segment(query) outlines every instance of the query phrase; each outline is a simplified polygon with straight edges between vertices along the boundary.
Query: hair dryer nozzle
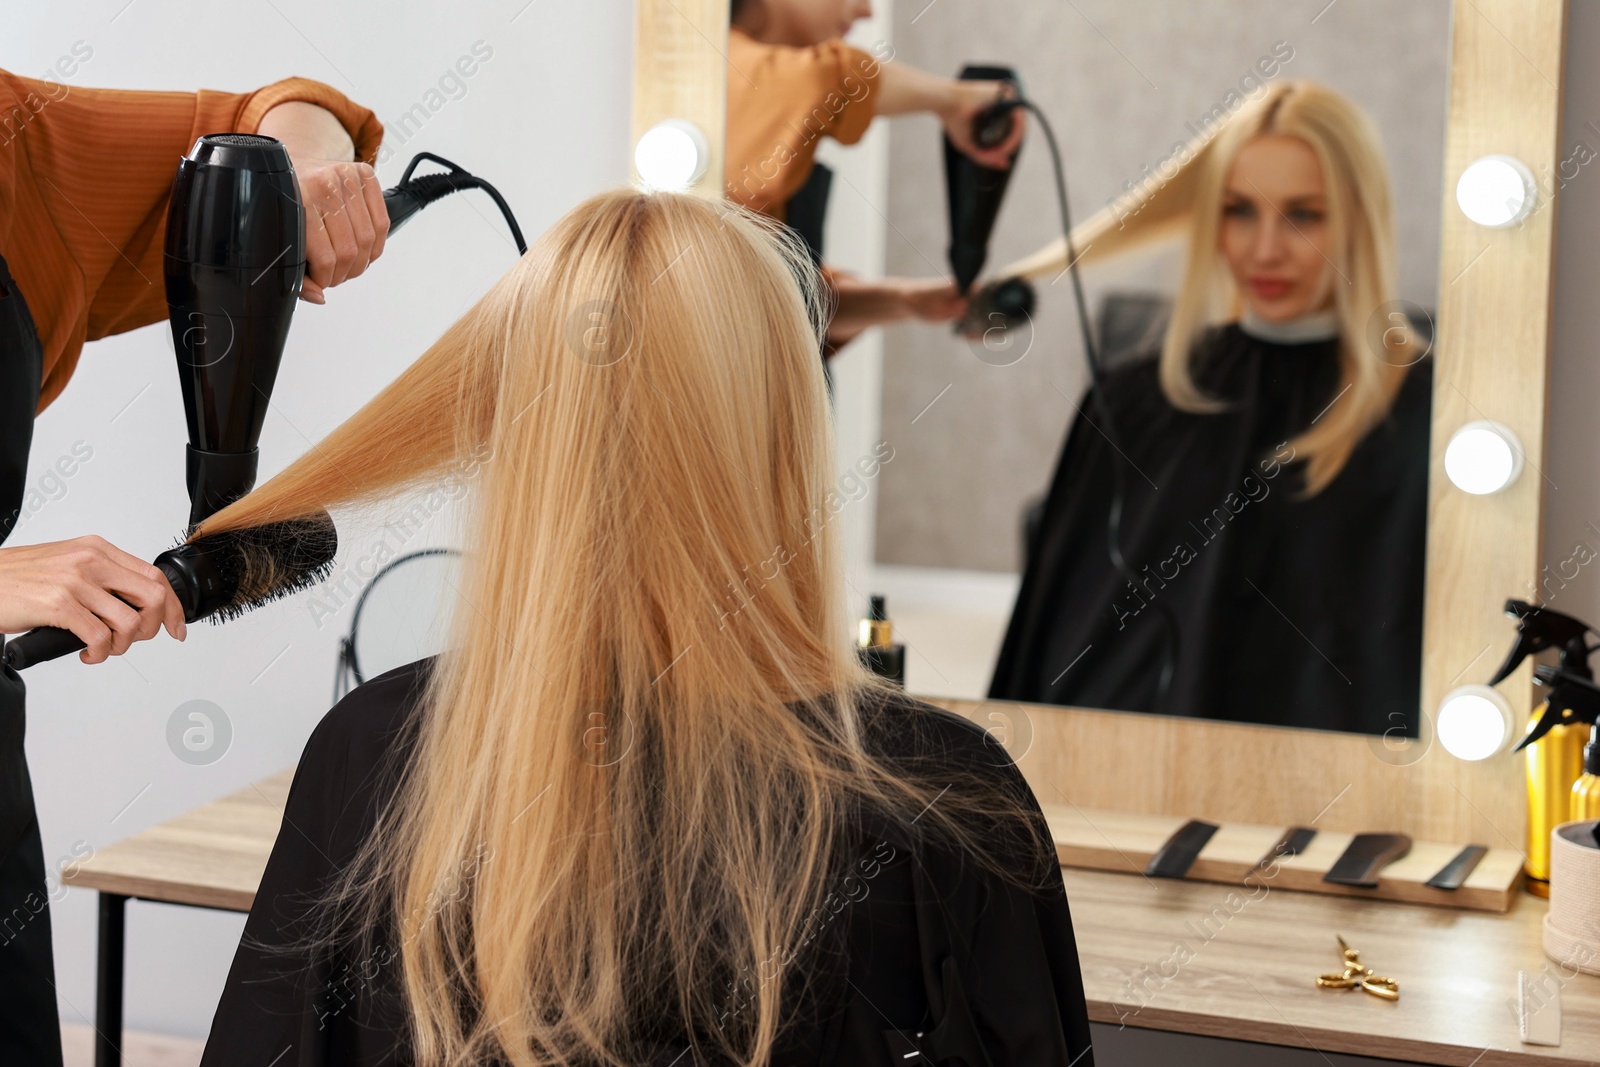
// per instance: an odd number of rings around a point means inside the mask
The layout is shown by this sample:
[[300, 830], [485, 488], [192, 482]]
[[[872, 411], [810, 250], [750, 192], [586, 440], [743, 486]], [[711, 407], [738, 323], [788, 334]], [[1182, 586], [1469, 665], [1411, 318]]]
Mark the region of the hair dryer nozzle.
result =
[[1036, 290], [1025, 278], [1018, 277], [984, 284], [969, 301], [966, 313], [956, 326], [955, 332], [970, 337], [981, 336], [996, 328], [1007, 330], [1019, 328], [1030, 321], [1036, 305]]

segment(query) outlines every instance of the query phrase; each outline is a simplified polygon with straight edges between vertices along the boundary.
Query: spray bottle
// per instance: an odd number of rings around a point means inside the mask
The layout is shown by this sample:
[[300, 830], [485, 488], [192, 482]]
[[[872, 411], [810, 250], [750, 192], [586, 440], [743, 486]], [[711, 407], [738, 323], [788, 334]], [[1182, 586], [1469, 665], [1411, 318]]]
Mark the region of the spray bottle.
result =
[[1526, 734], [1516, 750], [1524, 753], [1527, 781], [1528, 819], [1526, 874], [1529, 893], [1548, 897], [1551, 830], [1570, 818], [1573, 789], [1584, 772], [1584, 745], [1594, 724], [1600, 720], [1600, 694], [1588, 663], [1587, 635], [1596, 632], [1583, 621], [1541, 606], [1508, 599], [1505, 613], [1519, 619], [1517, 642], [1489, 684], [1497, 684], [1511, 674], [1527, 656], [1553, 648], [1560, 650], [1557, 664], [1535, 667], [1535, 682], [1549, 689], [1545, 701], [1532, 713]]

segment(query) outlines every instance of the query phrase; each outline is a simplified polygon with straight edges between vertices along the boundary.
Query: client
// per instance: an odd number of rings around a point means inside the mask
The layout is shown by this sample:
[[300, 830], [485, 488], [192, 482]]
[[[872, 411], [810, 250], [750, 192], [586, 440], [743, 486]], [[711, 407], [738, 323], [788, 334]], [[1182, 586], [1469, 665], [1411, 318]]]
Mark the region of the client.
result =
[[[1160, 348], [1107, 372], [1081, 404], [1056, 470], [991, 686], [990, 697], [1414, 736], [1419, 705], [1425, 512], [1432, 370], [1397, 302], [1389, 184], [1374, 129], [1349, 100], [1314, 82], [1284, 82], [1271, 87], [1206, 143], [1195, 147], [1176, 174], [1150, 181], [1135, 200], [1087, 222], [1073, 244], [1102, 256], [1172, 224], [1188, 228], [1186, 271]], [[1054, 249], [1009, 270], [1051, 268]]]
[[860, 668], [847, 641], [835, 531], [824, 515], [832, 468], [814, 267], [805, 248], [770, 218], [686, 195], [618, 190], [579, 205], [403, 375], [296, 464], [201, 526], [200, 535], [389, 495], [483, 451], [449, 652], [384, 674], [341, 700], [312, 733], [296, 773], [279, 834], [215, 1016], [203, 1065], [578, 1064], [890, 1065], [920, 1054], [978, 1066], [1091, 1064], [1081, 976], [1062, 879], [1039, 807], [1008, 756], [977, 726], [882, 687]]

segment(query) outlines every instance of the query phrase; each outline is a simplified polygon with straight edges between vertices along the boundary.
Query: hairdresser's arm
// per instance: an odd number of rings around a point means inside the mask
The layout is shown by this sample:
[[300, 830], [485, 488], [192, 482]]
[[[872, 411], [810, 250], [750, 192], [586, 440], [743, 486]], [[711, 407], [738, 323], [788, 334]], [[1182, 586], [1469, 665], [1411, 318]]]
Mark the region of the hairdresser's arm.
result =
[[164, 626], [172, 636], [182, 641], [186, 633], [182, 609], [167, 580], [156, 567], [115, 547], [95, 535], [60, 542], [0, 549], [0, 633], [11, 634], [46, 625], [69, 629], [88, 646], [79, 655], [84, 663], [98, 663], [125, 652], [136, 641], [150, 639]]
[[313, 303], [325, 303], [323, 290], [362, 274], [382, 253], [389, 224], [380, 184], [371, 165], [356, 161], [354, 141], [336, 116], [321, 106], [303, 101], [289, 101], [273, 107], [262, 118], [257, 132], [283, 141], [294, 163], [306, 212], [307, 275], [301, 297]]
[[965, 314], [967, 299], [957, 294], [952, 282], [926, 279], [889, 278], [868, 280], [835, 269], [829, 271], [829, 281], [837, 296], [836, 310], [827, 330], [828, 339], [836, 347], [842, 347], [868, 328], [913, 318], [929, 322], [953, 321]]
[[1002, 143], [992, 148], [980, 148], [971, 136], [974, 117], [1002, 95], [1012, 95], [1010, 87], [999, 81], [966, 81], [932, 75], [902, 63], [883, 63], [878, 80], [876, 112], [885, 116], [925, 111], [936, 114], [955, 146], [979, 163], [1002, 169], [1010, 167], [1010, 156], [1020, 144], [1024, 133], [1025, 117], [1021, 110], [1014, 111], [1011, 135]]

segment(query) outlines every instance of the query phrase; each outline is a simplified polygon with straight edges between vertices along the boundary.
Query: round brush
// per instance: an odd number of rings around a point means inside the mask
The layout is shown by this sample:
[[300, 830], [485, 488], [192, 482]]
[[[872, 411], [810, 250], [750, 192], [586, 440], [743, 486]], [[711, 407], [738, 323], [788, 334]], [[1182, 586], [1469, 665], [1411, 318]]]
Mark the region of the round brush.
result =
[[[307, 589], [329, 577], [339, 541], [331, 517], [324, 513], [313, 517], [283, 521], [199, 538], [162, 553], [153, 563], [163, 572], [182, 606], [186, 623], [210, 618], [217, 622], [230, 621], [257, 607]], [[87, 647], [81, 638], [66, 628], [39, 627], [6, 642], [0, 662], [16, 671]]]

